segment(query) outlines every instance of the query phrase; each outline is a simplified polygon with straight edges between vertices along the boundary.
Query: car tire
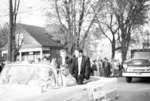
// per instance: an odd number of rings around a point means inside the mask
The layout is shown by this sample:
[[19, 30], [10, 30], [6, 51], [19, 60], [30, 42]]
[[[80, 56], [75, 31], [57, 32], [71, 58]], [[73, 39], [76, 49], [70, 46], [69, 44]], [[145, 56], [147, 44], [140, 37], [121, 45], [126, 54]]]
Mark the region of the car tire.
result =
[[126, 82], [131, 83], [132, 81], [132, 77], [126, 77]]

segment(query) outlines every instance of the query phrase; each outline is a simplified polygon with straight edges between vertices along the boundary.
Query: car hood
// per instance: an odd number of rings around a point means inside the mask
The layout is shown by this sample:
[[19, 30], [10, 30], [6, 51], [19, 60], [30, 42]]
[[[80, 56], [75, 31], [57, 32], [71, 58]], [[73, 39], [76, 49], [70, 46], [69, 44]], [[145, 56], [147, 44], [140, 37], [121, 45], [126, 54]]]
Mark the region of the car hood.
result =
[[42, 93], [40, 91], [38, 88], [30, 88], [29, 86], [19, 85], [1, 85], [0, 90], [0, 100], [3, 101], [68, 101], [66, 100], [71, 101], [73, 97], [73, 101], [82, 101], [80, 100], [85, 99], [85, 101], [89, 101], [88, 94], [88, 93], [84, 88], [83, 90], [83, 86], [77, 85], [78, 86], [69, 87], [65, 87], [57, 89], [52, 89], [46, 92]]
[[15, 99], [17, 99], [24, 98], [40, 94], [40, 88], [38, 87], [31, 87], [27, 85], [15, 84], [3, 84], [5, 85], [0, 85], [0, 97], [1, 101], [20, 101]]
[[[81, 97], [79, 98], [81, 98], [83, 94], [87, 95], [87, 92], [82, 90], [83, 86], [85, 86], [90, 83], [96, 81], [100, 79], [99, 77], [91, 77], [89, 80], [85, 81], [85, 85], [79, 86], [81, 85], [72, 86], [70, 87], [56, 88], [49, 89], [49, 90], [43, 93], [41, 93], [41, 88], [38, 86], [19, 84], [0, 84], [0, 101], [48, 101], [44, 99], [47, 99], [45, 98], [53, 99], [55, 98], [55, 100], [51, 100], [51, 101], [55, 101], [57, 99], [58, 99], [57, 101], [60, 101], [60, 99], [65, 99], [71, 92], [73, 96], [75, 92], [81, 92]], [[60, 95], [60, 97], [58, 98], [54, 97], [57, 95]]]
[[[99, 90], [99, 92], [95, 94], [99, 94], [97, 95], [100, 96], [99, 93], [101, 94], [105, 92], [106, 95], [106, 91], [111, 91], [116, 89], [117, 79], [113, 78], [105, 78], [95, 77], [91, 77], [91, 79], [86, 82], [88, 83], [83, 85], [79, 85], [68, 87], [64, 87], [57, 89], [53, 89], [46, 91], [48, 92], [42, 93], [40, 92], [40, 88], [36, 87], [32, 87], [27, 85], [14, 84], [0, 85], [0, 100], [3, 101], [90, 101], [91, 97], [93, 100], [93, 96], [92, 95], [94, 90], [95, 93], [95, 89]], [[115, 95], [115, 92], [114, 93]]]

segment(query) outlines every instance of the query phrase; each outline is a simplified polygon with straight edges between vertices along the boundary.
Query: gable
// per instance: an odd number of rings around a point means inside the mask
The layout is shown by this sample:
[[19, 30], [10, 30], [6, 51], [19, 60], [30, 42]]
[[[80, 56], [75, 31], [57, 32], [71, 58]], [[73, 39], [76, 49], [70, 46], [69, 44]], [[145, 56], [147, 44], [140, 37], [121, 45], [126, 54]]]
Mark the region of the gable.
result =
[[52, 40], [50, 35], [48, 34], [44, 28], [36, 26], [28, 25], [20, 24], [18, 25], [23, 26], [21, 27], [25, 29], [24, 30], [30, 34], [37, 42], [41, 44], [42, 47], [62, 47], [61, 44], [57, 43], [56, 41]]
[[[17, 26], [17, 32], [16, 30], [17, 34], [23, 34], [23, 39], [20, 49], [29, 48], [37, 48], [42, 47], [40, 43], [37, 41], [27, 32], [20, 26]], [[7, 50], [8, 48], [8, 43], [1, 49], [3, 50]], [[18, 43], [20, 39], [18, 39], [17, 41]]]
[[20, 26], [18, 26], [18, 30], [19, 29], [18, 31], [17, 29], [18, 33], [22, 33], [23, 35], [23, 41], [21, 47], [22, 48], [38, 48], [43, 46], [34, 38], [34, 37], [29, 34], [31, 33], [29, 33], [25, 30], [23, 30], [25, 29]]

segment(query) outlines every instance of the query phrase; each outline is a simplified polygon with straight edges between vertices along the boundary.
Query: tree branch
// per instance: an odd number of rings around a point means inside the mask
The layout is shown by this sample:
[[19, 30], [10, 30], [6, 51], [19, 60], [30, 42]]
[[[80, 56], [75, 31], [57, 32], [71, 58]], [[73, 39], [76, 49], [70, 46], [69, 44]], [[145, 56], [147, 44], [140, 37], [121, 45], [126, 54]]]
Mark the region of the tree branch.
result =
[[82, 0], [82, 9], [80, 13], [79, 20], [78, 31], [80, 37], [81, 27], [83, 22], [85, 11], [85, 0]]
[[18, 14], [20, 5], [20, 0], [18, 0], [17, 5], [16, 11]]
[[110, 25], [108, 26], [112, 26], [113, 15], [111, 13], [110, 18]]
[[[87, 37], [91, 27], [93, 24], [97, 15], [100, 11], [102, 9], [99, 4], [100, 2], [100, 0], [99, 0], [96, 5], [96, 9], [98, 6], [98, 10], [96, 11], [94, 10], [94, 13], [93, 17], [85, 33], [84, 34], [83, 40], [85, 40]], [[94, 9], [94, 8], [92, 4], [91, 6], [93, 9]]]
[[105, 33], [101, 26], [99, 19], [96, 17], [96, 20], [97, 18], [99, 28], [105, 37], [112, 43], [112, 41], [110, 37]]
[[[103, 23], [105, 25], [111, 30], [110, 26], [109, 25], [105, 23], [101, 22], [100, 22], [99, 18], [98, 20], [98, 15], [95, 10], [93, 6], [92, 8], [94, 12], [95, 16], [95, 17], [98, 23], [97, 23], [99, 27], [100, 30], [105, 37], [112, 43], [112, 41], [110, 37], [106, 34], [101, 26], [101, 23]], [[112, 24], [112, 16], [111, 18], [110, 25]]]
[[55, 7], [58, 19], [60, 24], [64, 26], [65, 26], [62, 22], [61, 18], [60, 17], [59, 9], [58, 8], [58, 3], [57, 5], [58, 1], [59, 0], [55, 0]]

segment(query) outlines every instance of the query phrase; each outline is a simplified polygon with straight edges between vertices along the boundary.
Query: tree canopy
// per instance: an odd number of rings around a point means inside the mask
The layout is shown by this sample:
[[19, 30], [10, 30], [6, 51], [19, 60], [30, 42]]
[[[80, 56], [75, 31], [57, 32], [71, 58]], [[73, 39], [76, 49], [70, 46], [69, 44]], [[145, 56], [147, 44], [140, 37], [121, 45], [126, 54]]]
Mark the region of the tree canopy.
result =
[[57, 16], [57, 20], [63, 29], [65, 38], [62, 38], [66, 40], [64, 43], [70, 53], [72, 53], [75, 48], [84, 48], [88, 35], [91, 30], [91, 28], [94, 29], [93, 26], [96, 23], [99, 29], [100, 33], [101, 34], [102, 34], [108, 39], [111, 44], [112, 50], [112, 57], [113, 59], [116, 49], [121, 49], [122, 56], [122, 60], [123, 62], [126, 58], [129, 46], [130, 46], [131, 36], [133, 34], [134, 30], [140, 29], [141, 31], [140, 26], [141, 26], [148, 22], [148, 13], [150, 5], [150, 0], [52, 0], [54, 1], [55, 9], [55, 13]]

